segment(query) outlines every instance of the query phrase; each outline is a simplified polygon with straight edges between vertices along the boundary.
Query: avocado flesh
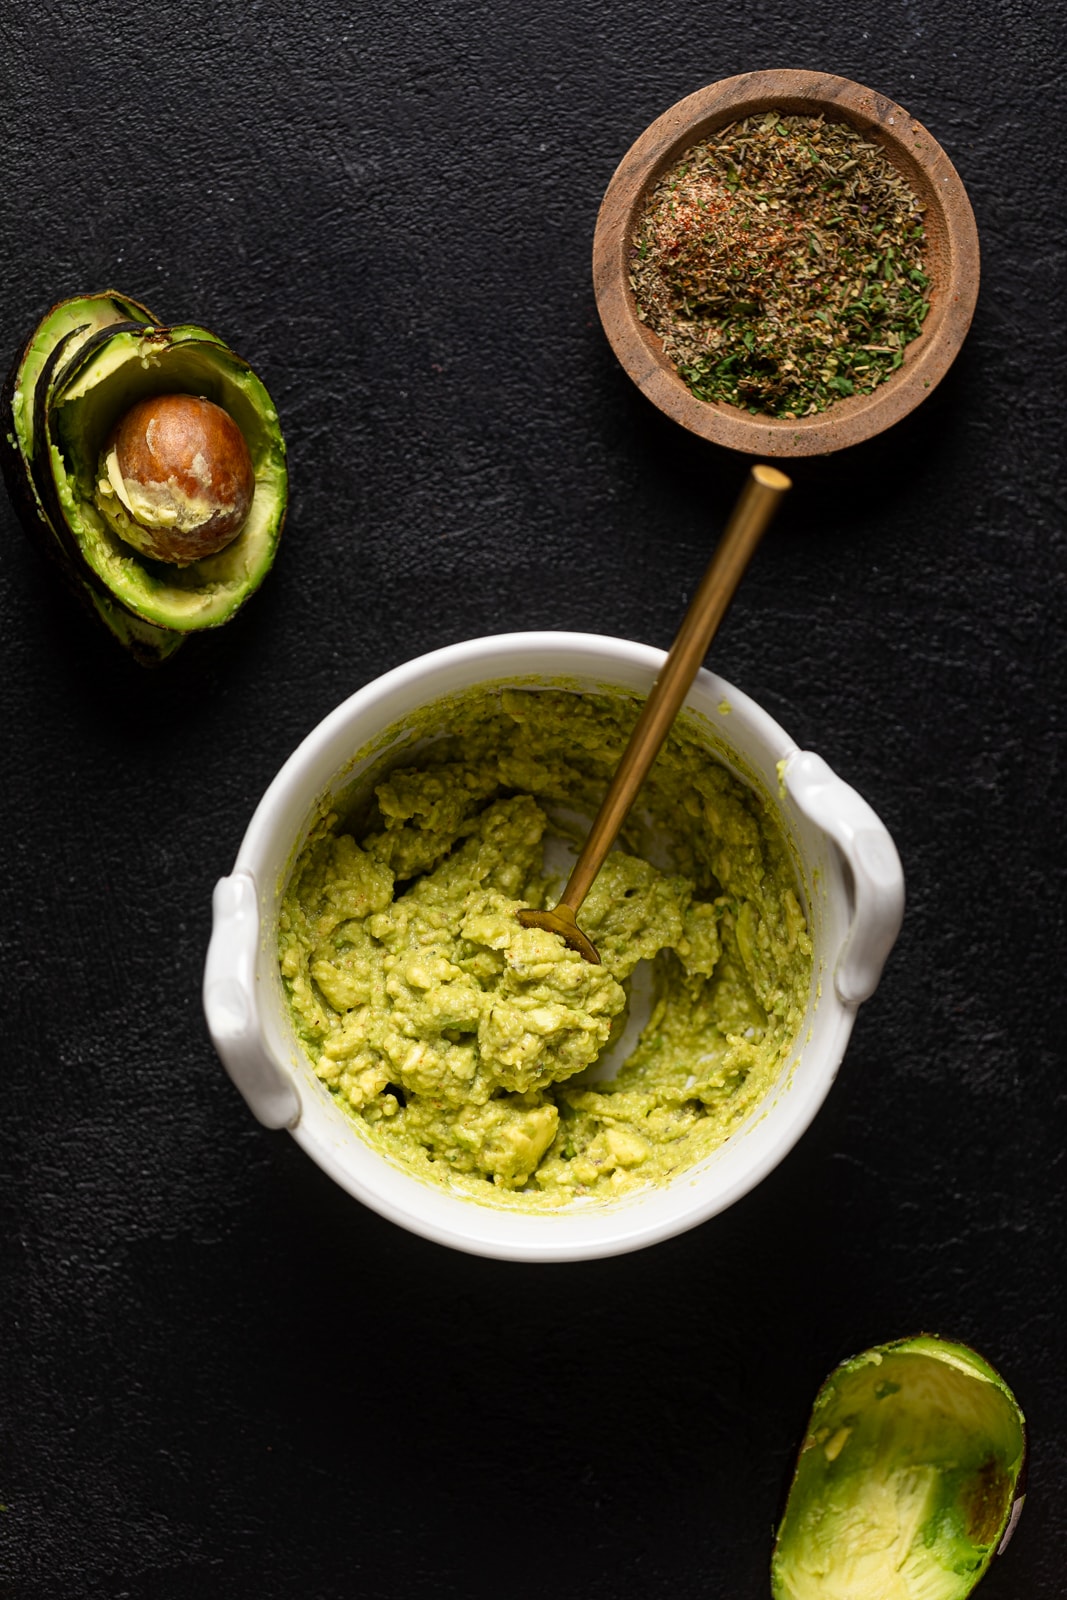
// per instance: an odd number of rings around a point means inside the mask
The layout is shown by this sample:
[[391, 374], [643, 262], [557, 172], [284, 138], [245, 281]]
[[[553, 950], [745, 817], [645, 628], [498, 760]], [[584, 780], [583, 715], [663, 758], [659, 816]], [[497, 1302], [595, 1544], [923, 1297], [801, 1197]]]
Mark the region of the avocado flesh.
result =
[[817, 1397], [801, 1451], [772, 1559], [772, 1590], [775, 1600], [966, 1600], [996, 1555], [1012, 1515], [1026, 1448], [1023, 1417], [1005, 1382], [974, 1351], [928, 1335], [864, 1352], [832, 1373]]
[[59, 303], [44, 316], [17, 360], [4, 388], [0, 406], [5, 424], [0, 451], [7, 488], [27, 535], [42, 547], [47, 558], [56, 566], [64, 583], [130, 654], [143, 665], [158, 665], [181, 644], [181, 637], [133, 616], [103, 590], [84, 567], [61, 518], [48, 514], [33, 473], [37, 403], [42, 382], [47, 388], [54, 379], [57, 356], [66, 364], [108, 329], [131, 323], [149, 326], [154, 321], [149, 310], [137, 302], [109, 290], [98, 294], [74, 297]]
[[[57, 377], [51, 401], [49, 438], [37, 440], [37, 456], [47, 449], [46, 465], [66, 522], [82, 556], [102, 587], [132, 615], [157, 627], [183, 633], [214, 627], [227, 620], [258, 586], [272, 564], [286, 509], [287, 481], [284, 446], [275, 411], [265, 388], [250, 368], [212, 333], [189, 325], [166, 329], [118, 330], [83, 358], [76, 354]], [[100, 452], [111, 426], [138, 400], [154, 394], [189, 392], [214, 401], [233, 416], [248, 445], [255, 473], [255, 490], [249, 514], [237, 537], [219, 553], [182, 568], [144, 557], [116, 535], [95, 503]]]
[[32, 461], [34, 441], [34, 397], [38, 380], [55, 347], [66, 340], [65, 357], [69, 361], [90, 338], [104, 328], [115, 324], [140, 322], [151, 326], [153, 318], [146, 308], [111, 291], [95, 295], [77, 297], [61, 302], [50, 311], [38, 326], [23, 352], [18, 365], [11, 405], [11, 416], [20, 447], [27, 462]]

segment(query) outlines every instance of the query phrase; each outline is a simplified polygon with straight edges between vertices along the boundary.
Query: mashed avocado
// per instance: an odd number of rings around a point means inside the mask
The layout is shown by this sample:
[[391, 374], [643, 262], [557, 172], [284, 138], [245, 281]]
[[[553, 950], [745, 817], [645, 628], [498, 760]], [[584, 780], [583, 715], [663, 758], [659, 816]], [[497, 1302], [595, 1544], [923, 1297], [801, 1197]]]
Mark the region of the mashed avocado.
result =
[[[562, 885], [544, 866], [544, 841], [594, 813], [638, 713], [635, 701], [556, 690], [505, 689], [467, 694], [450, 707], [449, 731], [377, 783], [371, 797], [321, 819], [296, 861], [280, 910], [280, 963], [296, 1030], [319, 1076], [376, 1144], [423, 1175], [487, 1198], [543, 1207], [590, 1195], [608, 1198], [690, 1166], [731, 1135], [776, 1080], [803, 1018], [811, 982], [811, 948], [788, 851], [767, 807], [708, 754], [697, 730], [678, 722], [661, 752], [616, 850], [609, 856], [579, 915], [603, 962], [592, 966], [547, 931], [521, 927], [514, 914], [519, 905], [550, 906]], [[652, 1012], [632, 1053], [605, 1080], [596, 1063], [624, 1031], [639, 962], [652, 964]]]

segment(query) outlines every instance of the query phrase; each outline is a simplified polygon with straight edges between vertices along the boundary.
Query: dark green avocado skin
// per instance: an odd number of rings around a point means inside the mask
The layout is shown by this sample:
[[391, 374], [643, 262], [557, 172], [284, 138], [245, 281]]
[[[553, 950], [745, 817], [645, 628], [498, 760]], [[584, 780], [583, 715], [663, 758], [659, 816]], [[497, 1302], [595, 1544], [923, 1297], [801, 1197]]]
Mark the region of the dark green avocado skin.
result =
[[[5, 425], [0, 433], [0, 460], [5, 486], [21, 525], [33, 544], [39, 545], [42, 526], [27, 473], [23, 469], [22, 458], [12, 429]], [[10, 370], [0, 390], [0, 414], [5, 424], [11, 418], [14, 392], [21, 361], [21, 355]], [[51, 530], [46, 528], [48, 537], [44, 544], [45, 553], [51, 554], [50, 545], [55, 541]]]
[[[33, 338], [42, 323], [59, 308], [55, 306], [40, 319], [26, 344], [21, 347], [0, 389], [0, 465], [4, 483], [19, 522], [31, 545], [40, 552], [63, 588], [98, 626], [103, 624], [140, 666], [158, 667], [174, 651], [180, 641], [170, 639], [162, 630], [134, 627], [113, 604], [104, 587], [82, 560], [58, 507], [53, 484], [24, 461], [14, 430], [13, 409], [15, 390]], [[129, 309], [143, 313], [143, 321], [114, 322], [99, 331], [87, 345], [105, 339], [118, 329], [141, 329], [156, 323], [151, 313], [137, 302], [126, 300]], [[34, 397], [35, 408], [61, 360], [69, 334], [51, 353], [39, 378]], [[111, 620], [104, 624], [99, 607], [105, 607]]]

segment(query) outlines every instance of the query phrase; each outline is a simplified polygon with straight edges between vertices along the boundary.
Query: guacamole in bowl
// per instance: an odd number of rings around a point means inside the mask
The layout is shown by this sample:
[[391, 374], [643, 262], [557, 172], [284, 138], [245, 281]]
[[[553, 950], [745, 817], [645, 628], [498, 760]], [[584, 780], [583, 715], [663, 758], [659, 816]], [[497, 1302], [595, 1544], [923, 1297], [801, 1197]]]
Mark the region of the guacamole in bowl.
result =
[[550, 933], [518, 924], [518, 907], [549, 904], [561, 885], [545, 861], [545, 847], [579, 832], [575, 819], [592, 815], [621, 754], [641, 705], [631, 697], [506, 686], [469, 692], [449, 705], [445, 733], [320, 819], [300, 853], [285, 891], [279, 921], [279, 961], [294, 1027], [318, 1075], [343, 1110], [382, 1151], [425, 1177], [485, 1198], [536, 1207], [617, 1194], [668, 1179], [725, 1141], [774, 1085], [805, 1015], [813, 954], [793, 858], [768, 806], [715, 759], [685, 720], [672, 731], [617, 848], [608, 857], [584, 905], [582, 921], [602, 957], [597, 967]]
[[311, 730], [275, 776], [252, 815], [231, 872], [217, 882], [202, 993], [208, 1029], [226, 1071], [262, 1125], [282, 1129], [346, 1192], [398, 1225], [452, 1248], [508, 1260], [577, 1261], [639, 1249], [710, 1219], [757, 1185], [801, 1137], [831, 1088], [860, 1004], [874, 991], [901, 923], [904, 884], [894, 844], [870, 806], [814, 753], [800, 749], [764, 710], [724, 680], [702, 669], [581, 914], [603, 960], [591, 967], [552, 936], [521, 928], [515, 909], [551, 903], [595, 814], [632, 724], [666, 657], [633, 641], [547, 631], [467, 640], [409, 661], [360, 688]]

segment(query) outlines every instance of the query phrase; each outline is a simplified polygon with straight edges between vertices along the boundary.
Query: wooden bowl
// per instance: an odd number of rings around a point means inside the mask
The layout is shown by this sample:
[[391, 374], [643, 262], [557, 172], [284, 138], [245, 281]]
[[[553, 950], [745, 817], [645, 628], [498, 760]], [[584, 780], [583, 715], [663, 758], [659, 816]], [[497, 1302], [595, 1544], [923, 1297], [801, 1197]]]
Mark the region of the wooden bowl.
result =
[[[965, 189], [949, 159], [928, 131], [902, 108], [873, 91], [839, 77], [807, 71], [781, 70], [747, 73], [719, 81], [684, 98], [659, 117], [633, 144], [611, 179], [599, 211], [593, 249], [594, 288], [602, 324], [620, 363], [649, 400], [686, 429], [722, 446], [760, 456], [796, 457], [827, 454], [870, 438], [900, 420], [929, 395], [951, 365], [968, 330], [976, 302], [979, 280], [979, 249], [975, 220]], [[878, 144], [914, 190], [925, 211], [925, 269], [930, 279], [930, 307], [920, 335], [906, 345], [902, 366], [870, 393], [837, 399], [823, 412], [793, 420], [757, 415], [727, 403], [702, 401], [693, 394], [663, 352], [661, 341], [638, 317], [630, 282], [633, 235], [645, 198], [655, 183], [689, 148], [733, 121], [771, 110], [848, 122]]]

